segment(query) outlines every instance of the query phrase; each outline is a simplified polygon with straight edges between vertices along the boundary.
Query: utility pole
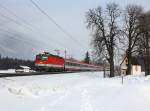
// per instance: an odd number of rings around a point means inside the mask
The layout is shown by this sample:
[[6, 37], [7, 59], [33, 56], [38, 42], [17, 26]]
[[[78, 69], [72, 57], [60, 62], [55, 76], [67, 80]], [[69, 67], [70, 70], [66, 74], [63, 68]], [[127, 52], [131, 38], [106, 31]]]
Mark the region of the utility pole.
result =
[[65, 49], [65, 53], [64, 62], [64, 71], [66, 71], [65, 67], [66, 63], [67, 56], [66, 58], [67, 54], [67, 51]]
[[121, 82], [123, 86], [124, 80], [124, 76], [125, 75], [121, 74]]
[[65, 52], [65, 58], [66, 60], [67, 53], [66, 49]]

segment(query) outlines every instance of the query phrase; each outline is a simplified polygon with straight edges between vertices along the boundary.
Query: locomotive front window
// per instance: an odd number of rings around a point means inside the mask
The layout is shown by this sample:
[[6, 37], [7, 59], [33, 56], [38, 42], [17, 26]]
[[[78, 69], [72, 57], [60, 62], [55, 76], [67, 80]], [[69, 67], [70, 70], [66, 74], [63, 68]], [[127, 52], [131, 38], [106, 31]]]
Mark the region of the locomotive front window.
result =
[[38, 60], [47, 60], [48, 58], [48, 56], [44, 55], [37, 55], [36, 58]]
[[43, 56], [42, 55], [41, 60], [47, 60], [48, 58], [48, 56]]
[[41, 60], [41, 56], [39, 55], [37, 55], [36, 58], [36, 60]]

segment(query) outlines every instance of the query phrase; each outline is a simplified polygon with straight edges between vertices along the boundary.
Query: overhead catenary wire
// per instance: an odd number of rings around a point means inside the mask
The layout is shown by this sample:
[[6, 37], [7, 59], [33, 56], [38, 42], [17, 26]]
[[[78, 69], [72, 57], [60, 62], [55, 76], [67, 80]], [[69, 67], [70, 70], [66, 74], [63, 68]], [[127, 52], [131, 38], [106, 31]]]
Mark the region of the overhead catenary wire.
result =
[[[32, 42], [32, 40], [28, 39], [21, 39], [22, 36], [21, 36], [17, 34], [13, 32], [15, 31], [12, 32], [8, 30], [4, 29], [1, 29], [0, 27], [0, 32], [1, 36], [4, 35], [9, 35], [6, 37], [10, 38], [19, 42], [21, 42], [26, 45], [30, 45], [32, 49], [33, 49], [37, 52], [39, 52], [39, 50], [35, 48], [37, 47], [43, 45], [38, 42], [40, 41], [36, 41]], [[50, 47], [54, 48], [54, 47], [50, 45]], [[52, 51], [52, 50], [51, 49], [51, 51]]]
[[28, 31], [32, 31], [32, 29], [30, 29], [30, 28], [25, 26], [19, 22], [15, 20], [14, 19], [9, 17], [4, 14], [0, 13], [0, 16], [8, 20], [13, 22], [18, 25], [24, 28], [25, 29], [30, 30]]
[[[5, 15], [0, 13], [0, 16], [13, 22], [18, 25], [23, 27], [25, 29], [27, 28], [25, 27], [24, 26], [24, 25], [17, 21]], [[12, 35], [12, 37], [15, 37], [16, 35], [12, 33], [7, 30], [0, 29], [0, 30], [4, 30], [3, 31], [8, 33]], [[30, 30], [29, 28], [28, 30]], [[16, 39], [17, 39], [17, 38], [16, 37]], [[19, 40], [19, 39], [18, 38], [18, 40]], [[29, 44], [29, 43], [28, 42], [28, 44]], [[30, 42], [30, 44], [31, 44], [31, 43]]]
[[6, 7], [0, 4], [0, 8], [2, 8], [12, 15], [21, 20], [21, 21], [29, 26], [32, 26], [30, 24], [23, 19], [17, 15], [11, 10], [10, 10]]
[[14, 39], [18, 41], [24, 43], [22, 44], [27, 44], [31, 46], [32, 46], [33, 49], [31, 50], [34, 50], [38, 52], [39, 51], [35, 48], [33, 48], [37, 45], [35, 44], [31, 44], [30, 41], [25, 40], [27, 41], [23, 40], [23, 42], [21, 39], [17, 39], [20, 37], [18, 35], [14, 34], [13, 33], [6, 30], [0, 29], [0, 32], [2, 32], [1, 35], [1, 37], [3, 32], [6, 36], [7, 35], [8, 38]]
[[[27, 25], [28, 27], [25, 28], [31, 28], [29, 30], [33, 32], [34, 31], [35, 32], [36, 30], [36, 33], [39, 37], [39, 35], [42, 36], [46, 36], [48, 35], [44, 35], [46, 34], [40, 32], [40, 30], [36, 27], [32, 25], [24, 19], [15, 14], [13, 11], [4, 6], [5, 5], [0, 4], [0, 8], [2, 8], [12, 15], [18, 19], [23, 23]], [[66, 49], [66, 46], [60, 42], [54, 39], [51, 38], [48, 38], [56, 44]], [[11, 17], [6, 17], [6, 16], [2, 14], [2, 16], [14, 22], [19, 25], [23, 25], [22, 26], [24, 25], [20, 23], [21, 22], [15, 21], [16, 20], [9, 18]], [[49, 37], [49, 35], [47, 36]]]
[[[9, 16], [5, 14], [7, 13], [1, 13], [1, 17], [2, 17], [20, 26], [22, 27], [20, 28], [28, 29], [28, 31], [33, 32], [33, 31], [36, 32], [34, 31], [38, 32], [36, 34], [39, 36], [40, 34], [41, 36], [40, 31], [37, 31], [37, 29], [38, 28], [34, 27], [35, 26], [29, 23], [24, 19], [20, 17], [11, 10], [10, 10], [6, 7], [3, 6], [3, 10], [7, 11], [7, 12], [12, 15], [14, 16]], [[54, 42], [52, 43], [55, 43], [59, 45], [62, 47], [62, 46], [66, 49], [64, 50], [68, 49], [65, 45], [65, 48], [62, 44], [55, 41], [55, 42], [52, 40], [50, 40]], [[80, 49], [83, 49], [81, 47], [81, 43], [80, 45]], [[58, 49], [56, 47], [53, 49]], [[71, 49], [70, 46], [69, 48]], [[1, 5], [0, 7], [1, 9]], [[14, 18], [15, 16], [15, 20]], [[27, 42], [26, 44], [28, 44]], [[36, 30], [33, 30], [34, 29]], [[43, 32], [42, 33], [43, 35]]]
[[10, 36], [7, 36], [7, 37], [18, 40], [19, 41], [23, 41], [23, 43], [30, 45], [34, 47], [36, 47], [38, 44], [39, 46], [39, 44], [35, 42], [34, 44], [32, 43], [30, 42], [32, 41], [27, 40], [23, 40], [19, 37], [22, 37], [20, 36], [19, 35], [14, 33], [7, 30], [2, 29], [0, 28], [1, 35], [3, 32], [3, 34], [8, 35]]
[[[1, 13], [0, 12], [0, 16], [6, 19], [7, 19], [12, 22], [24, 28], [24, 29], [28, 28], [24, 26], [24, 25], [17, 21]], [[12, 36], [11, 37], [11, 38], [18, 37], [14, 39], [17, 39], [15, 40], [21, 41], [20, 37], [22, 36], [19, 36], [7, 30], [6, 31], [6, 26], [5, 29], [5, 30], [1, 28], [0, 29], [2, 31]], [[33, 42], [32, 44], [31, 41], [25, 41], [24, 39], [24, 43], [32, 46]], [[35, 44], [40, 45], [36, 42], [33, 43], [37, 43]], [[29, 29], [28, 29], [28, 30], [32, 31]], [[36, 48], [35, 50], [37, 51]], [[14, 32], [14, 31], [13, 30], [13, 32]], [[10, 37], [10, 36], [9, 35], [9, 37]], [[52, 46], [51, 45], [51, 47], [52, 47]]]
[[[0, 6], [0, 7], [4, 7], [2, 8], [4, 9], [11, 14], [22, 21], [20, 24], [20, 22], [9, 17], [5, 15], [0, 13], [0, 17], [1, 16], [6, 19], [8, 19], [8, 20], [13, 22], [18, 25], [24, 27], [22, 28], [29, 28], [27, 29], [33, 32], [34, 30], [32, 29], [35, 29], [36, 33], [39, 37], [39, 35], [43, 36], [45, 34], [41, 34], [40, 31], [37, 30], [37, 28], [32, 26], [31, 24], [27, 22], [23, 19], [22, 19], [10, 10], [7, 8], [1, 5]], [[61, 43], [51, 38], [49, 39], [54, 42], [58, 45], [65, 48], [65, 46]], [[51, 48], [52, 47], [55, 48], [53, 46], [49, 44]], [[25, 24], [29, 26], [27, 27], [25, 26], [24, 24]], [[24, 23], [23, 25], [22, 23], [23, 21]], [[37, 34], [37, 33], [38, 33], [39, 34]]]
[[76, 44], [80, 46], [80, 47], [84, 45], [82, 44], [77, 40], [69, 33], [63, 28], [50, 16], [34, 1], [32, 0], [29, 1], [43, 14], [54, 24], [56, 25], [58, 29], [64, 33], [65, 35], [71, 39], [76, 43], [78, 43]]

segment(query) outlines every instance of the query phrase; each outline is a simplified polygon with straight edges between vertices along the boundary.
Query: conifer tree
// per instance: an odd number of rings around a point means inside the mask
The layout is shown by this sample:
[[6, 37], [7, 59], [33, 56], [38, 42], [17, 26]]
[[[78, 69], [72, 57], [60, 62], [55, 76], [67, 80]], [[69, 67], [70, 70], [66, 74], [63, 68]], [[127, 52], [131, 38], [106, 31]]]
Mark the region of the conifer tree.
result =
[[87, 50], [85, 57], [84, 62], [89, 64], [90, 63], [90, 59], [89, 52]]

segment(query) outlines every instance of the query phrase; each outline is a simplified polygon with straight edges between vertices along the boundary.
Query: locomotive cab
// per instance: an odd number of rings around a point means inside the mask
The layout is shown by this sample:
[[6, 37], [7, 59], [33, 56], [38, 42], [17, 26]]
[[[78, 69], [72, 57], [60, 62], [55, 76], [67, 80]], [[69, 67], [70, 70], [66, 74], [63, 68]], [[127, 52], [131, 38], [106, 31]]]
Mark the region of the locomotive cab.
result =
[[50, 72], [55, 71], [63, 71], [64, 69], [64, 59], [63, 58], [56, 55], [48, 54], [50, 53], [44, 52], [46, 53], [36, 55], [35, 65], [37, 70], [42, 71], [52, 71]]
[[40, 55], [36, 55], [36, 60], [40, 60], [43, 61], [48, 59], [48, 56], [43, 54], [38, 54]]

